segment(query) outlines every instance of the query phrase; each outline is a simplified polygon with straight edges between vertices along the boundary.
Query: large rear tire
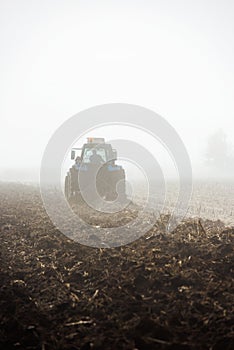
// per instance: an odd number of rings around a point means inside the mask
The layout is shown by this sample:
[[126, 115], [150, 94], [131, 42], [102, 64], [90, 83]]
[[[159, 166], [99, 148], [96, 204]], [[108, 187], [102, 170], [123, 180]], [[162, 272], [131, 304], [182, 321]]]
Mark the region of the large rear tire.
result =
[[65, 178], [64, 189], [64, 193], [67, 200], [69, 200], [69, 177], [67, 174]]
[[109, 173], [109, 175], [110, 177], [106, 187], [106, 199], [110, 201], [113, 201], [117, 199], [117, 197], [119, 201], [122, 201], [126, 199], [125, 179], [125, 171], [122, 169], [118, 170], [113, 172], [114, 173]]

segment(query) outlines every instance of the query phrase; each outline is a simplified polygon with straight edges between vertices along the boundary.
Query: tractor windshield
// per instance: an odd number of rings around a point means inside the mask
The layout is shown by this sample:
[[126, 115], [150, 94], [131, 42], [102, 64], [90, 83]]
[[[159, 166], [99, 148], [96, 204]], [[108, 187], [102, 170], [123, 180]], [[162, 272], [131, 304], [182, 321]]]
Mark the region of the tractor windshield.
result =
[[85, 148], [83, 155], [83, 161], [84, 163], [88, 163], [92, 162], [92, 156], [93, 158], [95, 154], [97, 156], [95, 157], [101, 161], [98, 162], [102, 163], [105, 163], [106, 161], [106, 151], [105, 149], [100, 147], [100, 148], [95, 147], [93, 148], [87, 147], [89, 148]]

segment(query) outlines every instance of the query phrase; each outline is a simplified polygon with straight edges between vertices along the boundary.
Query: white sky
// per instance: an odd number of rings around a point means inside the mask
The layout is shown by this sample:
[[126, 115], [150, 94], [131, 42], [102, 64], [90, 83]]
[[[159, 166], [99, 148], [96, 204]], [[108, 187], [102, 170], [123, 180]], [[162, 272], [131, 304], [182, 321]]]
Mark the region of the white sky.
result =
[[123, 102], [141, 105], [155, 111], [167, 119], [181, 136], [191, 156], [194, 167], [202, 160], [207, 137], [220, 126], [228, 135], [231, 143], [233, 139], [234, 118], [234, 2], [230, 0], [162, 0], [148, 1], [124, 0], [109, 1], [49, 0], [0, 0], [0, 65], [1, 69], [0, 90], [0, 108], [1, 128], [0, 173], [11, 167], [20, 169], [39, 167], [41, 158], [46, 145], [53, 132], [69, 117], [86, 108], [105, 103]]

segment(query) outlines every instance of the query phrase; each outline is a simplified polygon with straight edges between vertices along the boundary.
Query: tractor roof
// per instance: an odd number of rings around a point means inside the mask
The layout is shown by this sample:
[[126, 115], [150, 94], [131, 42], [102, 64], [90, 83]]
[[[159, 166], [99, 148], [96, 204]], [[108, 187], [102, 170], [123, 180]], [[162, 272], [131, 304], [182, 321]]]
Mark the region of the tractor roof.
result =
[[101, 144], [105, 143], [105, 139], [103, 138], [92, 137], [88, 137], [87, 139], [87, 143], [90, 143]]

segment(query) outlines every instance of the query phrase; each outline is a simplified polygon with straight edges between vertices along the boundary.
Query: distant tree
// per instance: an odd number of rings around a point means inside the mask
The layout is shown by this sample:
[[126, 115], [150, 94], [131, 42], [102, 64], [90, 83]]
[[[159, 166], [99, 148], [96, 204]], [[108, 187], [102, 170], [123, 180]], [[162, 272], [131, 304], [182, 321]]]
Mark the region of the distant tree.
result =
[[218, 169], [222, 170], [233, 169], [234, 161], [234, 156], [231, 150], [232, 148], [230, 144], [228, 142], [226, 133], [221, 129], [219, 129], [209, 137], [207, 144], [206, 157], [206, 161], [208, 164], [213, 166]]
[[207, 158], [208, 163], [214, 165], [218, 167], [223, 166], [225, 166], [226, 163], [228, 158], [228, 150], [227, 137], [223, 130], [220, 129], [210, 136], [208, 140], [206, 155], [206, 160]]

